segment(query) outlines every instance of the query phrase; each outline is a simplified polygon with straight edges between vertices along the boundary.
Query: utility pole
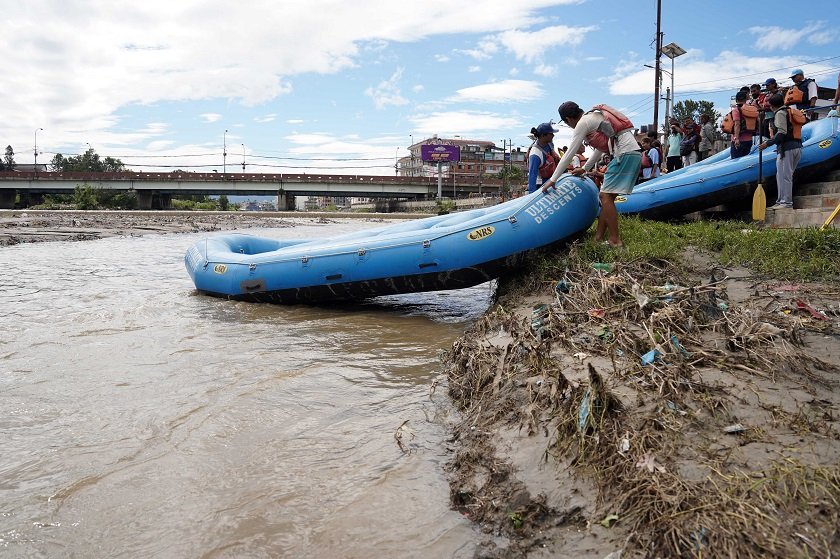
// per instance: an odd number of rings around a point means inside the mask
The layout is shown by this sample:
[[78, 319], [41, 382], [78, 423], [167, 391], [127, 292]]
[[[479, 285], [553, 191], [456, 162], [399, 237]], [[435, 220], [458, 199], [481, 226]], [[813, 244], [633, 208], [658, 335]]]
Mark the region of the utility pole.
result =
[[657, 0], [656, 38], [655, 79], [654, 101], [653, 114], [653, 124], [658, 136], [659, 130], [659, 104], [661, 73], [661, 68], [660, 63], [662, 42], [661, 21], [661, 0]]

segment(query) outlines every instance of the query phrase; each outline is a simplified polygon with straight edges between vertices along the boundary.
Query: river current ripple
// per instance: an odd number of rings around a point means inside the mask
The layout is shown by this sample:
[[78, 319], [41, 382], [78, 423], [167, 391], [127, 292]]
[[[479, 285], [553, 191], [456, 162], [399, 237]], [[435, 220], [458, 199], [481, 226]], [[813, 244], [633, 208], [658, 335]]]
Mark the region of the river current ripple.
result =
[[[440, 370], [439, 356], [489, 304], [492, 287], [485, 285], [466, 290], [381, 298], [360, 306], [321, 308], [240, 303], [197, 295], [183, 265], [183, 253], [203, 234], [108, 238], [95, 241], [24, 244], [0, 249], [0, 557], [168, 557], [472, 557], [477, 536], [469, 522], [449, 508], [447, 484], [441, 467], [446, 460], [443, 394], [429, 398], [429, 386]], [[324, 225], [300, 219], [293, 228], [246, 232], [270, 236], [299, 238], [331, 235], [379, 225], [350, 219]], [[408, 454], [399, 449], [393, 433], [406, 420]]]

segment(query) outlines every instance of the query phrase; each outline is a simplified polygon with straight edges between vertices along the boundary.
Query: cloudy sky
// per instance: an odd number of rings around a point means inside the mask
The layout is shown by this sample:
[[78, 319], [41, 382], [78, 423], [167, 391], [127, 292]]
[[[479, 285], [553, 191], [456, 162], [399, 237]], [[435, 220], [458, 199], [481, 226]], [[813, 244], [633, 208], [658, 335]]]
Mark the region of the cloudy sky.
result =
[[[247, 172], [296, 172], [392, 174], [396, 157], [407, 155], [407, 146], [433, 135], [527, 145], [530, 127], [557, 117], [557, 105], [570, 98], [585, 107], [602, 101], [624, 110], [637, 125], [652, 122], [654, 73], [654, 40], [656, 29], [656, 0], [490, 0], [456, 1], [288, 0], [233, 2], [186, 0], [127, 2], [111, 0], [31, 0], [4, 3], [0, 34], [3, 69], [0, 73], [0, 144], [13, 146], [17, 163], [32, 163], [36, 139], [41, 163], [58, 153], [74, 156], [92, 147], [99, 155], [118, 157], [134, 170], [187, 169], [241, 171], [244, 158]], [[840, 67], [840, 14], [837, 10], [799, 9], [778, 0], [756, 3], [663, 1], [662, 22], [665, 43], [675, 42], [689, 52], [675, 60], [675, 99], [711, 100], [722, 111], [736, 88], [774, 76], [784, 85], [793, 68], [801, 68], [822, 85], [834, 87]], [[567, 129], [557, 136], [561, 145], [569, 136]], [[671, 75], [663, 74], [663, 88], [671, 84]], [[664, 69], [671, 71], [670, 60], [663, 58]]]

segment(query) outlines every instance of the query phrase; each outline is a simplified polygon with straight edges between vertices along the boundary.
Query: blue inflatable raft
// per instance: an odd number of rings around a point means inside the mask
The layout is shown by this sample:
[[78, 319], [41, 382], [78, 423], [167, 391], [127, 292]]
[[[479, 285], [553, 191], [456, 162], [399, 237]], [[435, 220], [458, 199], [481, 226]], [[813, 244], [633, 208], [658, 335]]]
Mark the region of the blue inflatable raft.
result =
[[589, 179], [566, 176], [557, 183], [557, 189], [544, 194], [540, 191], [492, 207], [422, 219], [330, 238], [310, 240], [280, 240], [240, 234], [224, 234], [200, 240], [186, 252], [185, 265], [198, 291], [206, 294], [240, 300], [289, 304], [362, 299], [383, 295], [470, 287], [494, 278], [516, 267], [528, 251], [570, 239], [589, 228], [598, 214], [598, 190]]
[[[758, 149], [755, 145], [748, 155], [732, 160], [726, 150], [698, 163], [659, 177], [636, 187], [630, 195], [617, 197], [616, 206], [620, 214], [635, 214], [654, 219], [665, 219], [741, 200], [750, 199], [758, 180]], [[799, 181], [817, 178], [823, 173], [840, 167], [840, 138], [838, 134], [838, 117], [828, 117], [806, 124], [802, 131], [803, 142], [802, 157], [795, 173], [795, 180]], [[775, 170], [776, 148], [765, 149], [762, 155], [762, 170], [765, 187], [775, 188]]]

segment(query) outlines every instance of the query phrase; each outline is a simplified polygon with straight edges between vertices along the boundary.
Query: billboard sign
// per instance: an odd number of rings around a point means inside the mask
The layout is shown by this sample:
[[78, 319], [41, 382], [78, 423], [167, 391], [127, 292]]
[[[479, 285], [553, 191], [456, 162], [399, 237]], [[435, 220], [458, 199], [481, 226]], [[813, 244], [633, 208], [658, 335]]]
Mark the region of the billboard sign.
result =
[[460, 161], [460, 146], [444, 145], [424, 145], [419, 146], [421, 147], [421, 158], [423, 162], [430, 163], [444, 163]]

